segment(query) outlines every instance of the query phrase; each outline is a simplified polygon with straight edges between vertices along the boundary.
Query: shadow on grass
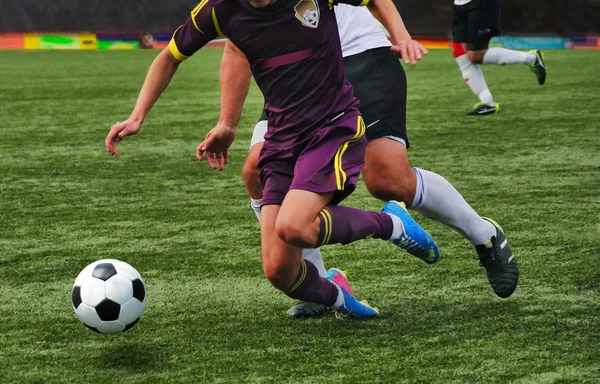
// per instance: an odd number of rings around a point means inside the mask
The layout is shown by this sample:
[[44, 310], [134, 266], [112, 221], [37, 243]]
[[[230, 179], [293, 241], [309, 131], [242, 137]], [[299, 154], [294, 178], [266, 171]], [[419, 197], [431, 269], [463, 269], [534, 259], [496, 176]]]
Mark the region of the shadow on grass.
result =
[[160, 368], [160, 362], [164, 363], [165, 359], [161, 355], [156, 347], [149, 346], [144, 344], [134, 344], [128, 343], [124, 344], [113, 345], [98, 349], [98, 355], [96, 359], [98, 367], [103, 369], [112, 370], [125, 371], [135, 373], [142, 373], [156, 370]]

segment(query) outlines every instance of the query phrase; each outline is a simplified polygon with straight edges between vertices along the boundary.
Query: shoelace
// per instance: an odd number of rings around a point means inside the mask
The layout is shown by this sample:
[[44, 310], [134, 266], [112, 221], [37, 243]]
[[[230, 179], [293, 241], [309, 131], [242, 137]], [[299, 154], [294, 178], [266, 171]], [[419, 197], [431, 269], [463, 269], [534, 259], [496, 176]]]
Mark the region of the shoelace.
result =
[[397, 244], [398, 245], [403, 249], [409, 252], [417, 250], [420, 251], [426, 251], [423, 247], [414, 240], [405, 236], [404, 237], [404, 238], [398, 241]]

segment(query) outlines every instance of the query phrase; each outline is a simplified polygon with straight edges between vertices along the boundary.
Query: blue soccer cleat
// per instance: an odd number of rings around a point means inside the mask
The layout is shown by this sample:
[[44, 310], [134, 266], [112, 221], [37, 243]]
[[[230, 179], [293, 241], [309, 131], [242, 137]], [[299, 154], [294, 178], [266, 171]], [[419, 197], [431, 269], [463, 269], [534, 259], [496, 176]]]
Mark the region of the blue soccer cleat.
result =
[[344, 299], [344, 303], [336, 310], [335, 315], [338, 319], [371, 319], [379, 317], [379, 313], [377, 309], [372, 307], [365, 301], [358, 301], [355, 297], [349, 285], [346, 275], [341, 270], [333, 268], [328, 271], [326, 275], [327, 279], [336, 285], [341, 289]]
[[414, 220], [406, 209], [404, 204], [393, 201], [389, 201], [384, 206], [382, 212], [400, 220], [395, 220], [395, 227], [398, 221], [402, 227], [401, 232], [397, 237], [393, 236], [390, 240], [401, 249], [421, 259], [429, 264], [433, 264], [439, 261], [439, 250], [437, 245], [429, 233], [427, 232]]

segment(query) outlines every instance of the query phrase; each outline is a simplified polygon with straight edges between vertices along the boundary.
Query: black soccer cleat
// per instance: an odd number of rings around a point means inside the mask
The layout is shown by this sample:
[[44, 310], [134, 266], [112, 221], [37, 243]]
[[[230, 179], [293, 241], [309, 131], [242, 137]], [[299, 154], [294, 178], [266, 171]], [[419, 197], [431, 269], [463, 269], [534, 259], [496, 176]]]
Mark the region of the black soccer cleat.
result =
[[329, 312], [330, 308], [326, 305], [303, 301], [299, 301], [299, 302], [290, 308], [287, 313], [289, 317], [294, 318], [306, 318], [317, 317]]
[[500, 108], [499, 104], [497, 102], [493, 105], [488, 105], [483, 103], [479, 103], [475, 105], [473, 110], [465, 113], [465, 115], [472, 116], [482, 116], [486, 115], [497, 114]]
[[476, 250], [480, 261], [480, 265], [486, 269], [488, 279], [495, 293], [502, 298], [508, 298], [515, 291], [518, 281], [518, 264], [508, 244], [504, 233], [499, 225], [491, 219], [485, 219], [492, 223], [496, 228], [496, 236], [493, 236], [489, 241], [484, 244], [476, 246]]
[[544, 85], [546, 80], [547, 72], [545, 63], [544, 58], [544, 53], [540, 49], [536, 50], [533, 50], [530, 52], [536, 56], [535, 62], [530, 65], [531, 71], [535, 73], [538, 80], [539, 85]]

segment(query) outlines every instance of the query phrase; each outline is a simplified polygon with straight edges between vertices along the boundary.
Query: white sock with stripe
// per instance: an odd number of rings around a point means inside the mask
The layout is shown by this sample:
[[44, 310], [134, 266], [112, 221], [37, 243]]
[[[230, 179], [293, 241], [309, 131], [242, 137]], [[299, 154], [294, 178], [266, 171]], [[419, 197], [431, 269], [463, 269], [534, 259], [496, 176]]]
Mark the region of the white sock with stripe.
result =
[[496, 235], [496, 230], [493, 224], [479, 216], [470, 206], [459, 193], [446, 179], [439, 175], [423, 169], [413, 168], [417, 174], [417, 188], [414, 200], [410, 207], [425, 216], [441, 223], [457, 231], [474, 246], [483, 244]]
[[532, 53], [506, 49], [504, 48], [491, 48], [484, 54], [483, 64], [507, 65], [508, 64], [525, 64], [530, 65], [534, 63], [537, 57]]
[[[312, 249], [303, 249], [302, 254], [302, 258], [312, 263], [317, 269], [320, 277], [325, 277], [326, 271], [323, 260], [322, 255], [319, 248]], [[260, 223], [261, 217], [261, 199], [251, 199], [251, 207]]]
[[489, 106], [494, 106], [495, 102], [486, 82], [480, 65], [471, 62], [466, 54], [457, 57], [456, 60], [461, 71], [463, 78], [472, 91], [478, 96], [481, 102]]

